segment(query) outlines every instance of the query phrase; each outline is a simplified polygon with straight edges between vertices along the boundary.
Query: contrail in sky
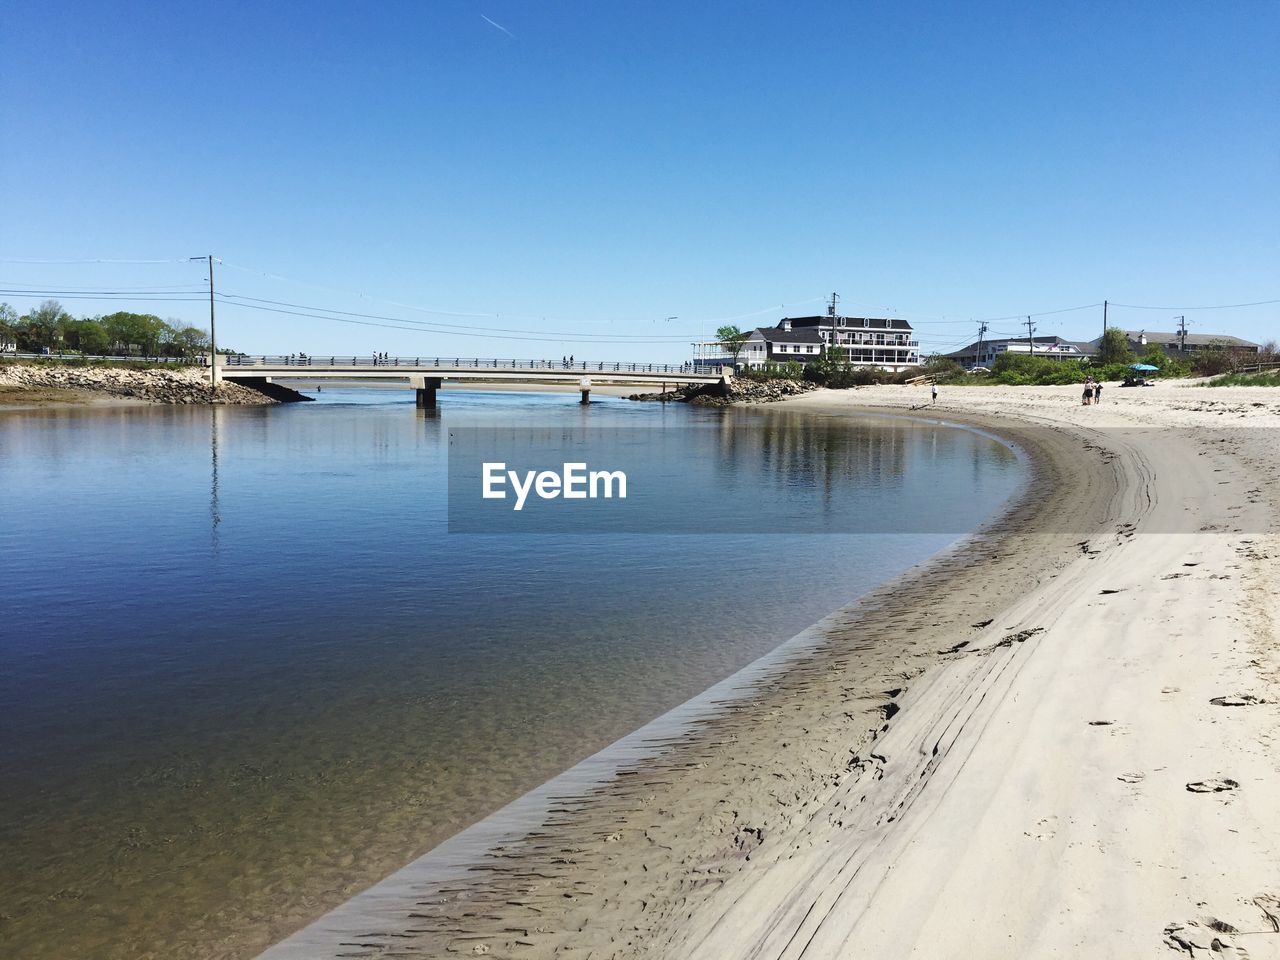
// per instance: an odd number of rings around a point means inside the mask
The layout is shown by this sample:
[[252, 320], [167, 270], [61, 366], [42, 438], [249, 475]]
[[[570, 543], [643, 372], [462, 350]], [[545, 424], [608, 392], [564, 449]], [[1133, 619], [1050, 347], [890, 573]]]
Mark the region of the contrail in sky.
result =
[[511, 33], [508, 29], [481, 13], [481, 18], [491, 25], [514, 39], [516, 39], [515, 35]]

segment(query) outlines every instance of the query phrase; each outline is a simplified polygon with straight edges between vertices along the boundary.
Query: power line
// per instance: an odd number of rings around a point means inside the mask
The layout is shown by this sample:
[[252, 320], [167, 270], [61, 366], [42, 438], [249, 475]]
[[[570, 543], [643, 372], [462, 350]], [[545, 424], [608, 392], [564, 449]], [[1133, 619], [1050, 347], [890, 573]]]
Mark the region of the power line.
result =
[[468, 330], [436, 330], [421, 326], [406, 326], [376, 321], [337, 316], [330, 316], [265, 306], [249, 303], [231, 303], [236, 306], [273, 313], [358, 325], [423, 333], [431, 333], [458, 336], [467, 336], [486, 339], [511, 340], [534, 342], [561, 343], [567, 342], [600, 344], [629, 343], [633, 345], [655, 345], [661, 343], [673, 343], [688, 344], [687, 338], [656, 339], [642, 342], [617, 340], [581, 340], [578, 335], [552, 336], [530, 336], [475, 333]]
[[28, 288], [0, 288], [0, 293], [17, 296], [59, 296], [69, 298], [107, 298], [112, 297], [145, 299], [160, 298], [185, 294], [206, 295], [208, 290], [196, 289], [181, 289], [169, 291], [127, 290], [95, 290], [82, 288], [44, 289]]
[[982, 320], [969, 322], [1000, 322], [1010, 320], [1014, 320], [1024, 323], [1023, 317], [1041, 317], [1096, 308], [1102, 306], [1101, 302], [1054, 310], [995, 317], [989, 317]]
[[[341, 316], [413, 325], [399, 328], [432, 332], [479, 336], [485, 333], [523, 335], [511, 337], [491, 337], [495, 339], [523, 339], [529, 334], [555, 341], [572, 338], [575, 342], [632, 343], [638, 345], [668, 343], [688, 343], [687, 337], [672, 337], [647, 335], [590, 334], [483, 327], [439, 321], [421, 321], [400, 317], [357, 313], [218, 292], [215, 298], [220, 302], [252, 309], [268, 309], [260, 304], [296, 308], [296, 310], [275, 310], [275, 312], [319, 319], [341, 319], [327, 314], [337, 314]], [[33, 299], [50, 296], [71, 300], [118, 300], [151, 303], [198, 302], [207, 299], [208, 291], [192, 290], [183, 292], [191, 295], [179, 296], [119, 291], [73, 292], [69, 289], [19, 289], [0, 288], [0, 294]]]
[[415, 306], [355, 292], [313, 284], [224, 261], [223, 265], [236, 270], [266, 278], [339, 295], [371, 300], [393, 306], [418, 312], [446, 316], [484, 318], [496, 318], [499, 314], [478, 312], [447, 310]]
[[193, 291], [193, 296], [150, 295], [146, 294], [72, 293], [53, 291], [23, 291], [0, 289], [0, 295], [11, 296], [16, 298], [37, 299], [53, 296], [67, 300], [88, 300], [159, 303], [198, 301], [207, 299], [207, 292]]
[[[172, 291], [204, 293], [203, 287], [192, 290], [187, 289], [192, 287], [191, 282], [182, 284], [159, 285], [140, 287], [117, 288], [106, 292], [125, 293], [140, 293]], [[20, 281], [0, 280], [0, 287], [37, 291], [44, 290], [43, 286]], [[69, 286], [63, 285], [60, 289], [72, 292], [103, 292], [100, 285], [86, 286]]]
[[[423, 307], [357, 292], [319, 285], [241, 265], [223, 261], [223, 265], [249, 274], [330, 293], [383, 303], [402, 309], [442, 316], [499, 319], [500, 313], [451, 310]], [[786, 302], [775, 306], [770, 306], [762, 309], [727, 317], [684, 321], [689, 324], [709, 325], [715, 323], [725, 323], [786, 309]], [[791, 301], [793, 306], [820, 301], [826, 297], [812, 297]], [[507, 314], [514, 319], [545, 319], [545, 317], [534, 314]], [[378, 316], [352, 313], [356, 316]], [[565, 318], [552, 318], [560, 320]]]
[[0, 262], [10, 263], [67, 265], [76, 264], [155, 264], [186, 263], [185, 259], [113, 259], [105, 258], [71, 259], [14, 258], [9, 257], [0, 257]]
[[1170, 311], [1231, 309], [1267, 305], [1280, 304], [1280, 299], [1267, 300], [1243, 303], [1226, 304], [1207, 306], [1156, 306], [1125, 304], [1118, 303], [1111, 301], [1109, 306], [1136, 309]]
[[[232, 294], [219, 294], [219, 300], [248, 307], [254, 304], [270, 304], [276, 306], [356, 318], [411, 324], [427, 329], [448, 328], [465, 332], [483, 331], [495, 333], [536, 334], [558, 338], [572, 336], [590, 339], [611, 338], [608, 342], [645, 341], [672, 342], [674, 338], [649, 335], [579, 334], [554, 331], [528, 330], [513, 328], [502, 328], [462, 324], [454, 324], [441, 321], [422, 321], [393, 316], [362, 313]], [[679, 338], [682, 343], [688, 338]]]

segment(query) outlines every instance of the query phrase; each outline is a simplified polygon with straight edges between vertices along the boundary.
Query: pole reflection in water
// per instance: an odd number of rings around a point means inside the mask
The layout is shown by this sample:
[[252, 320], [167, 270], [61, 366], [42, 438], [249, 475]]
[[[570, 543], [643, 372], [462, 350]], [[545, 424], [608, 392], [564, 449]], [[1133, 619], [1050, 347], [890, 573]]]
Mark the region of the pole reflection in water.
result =
[[219, 460], [218, 445], [220, 421], [224, 411], [221, 407], [215, 405], [210, 407], [210, 459], [211, 467], [209, 508], [210, 512], [210, 531], [211, 553], [214, 558], [218, 557], [220, 544], [219, 529], [221, 522], [221, 514], [219, 494]]

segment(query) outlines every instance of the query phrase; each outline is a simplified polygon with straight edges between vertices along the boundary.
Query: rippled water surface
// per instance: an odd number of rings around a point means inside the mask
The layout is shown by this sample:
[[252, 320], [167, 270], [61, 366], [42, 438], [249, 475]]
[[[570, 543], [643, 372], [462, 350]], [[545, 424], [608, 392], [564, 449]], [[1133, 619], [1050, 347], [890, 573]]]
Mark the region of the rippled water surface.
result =
[[[1020, 460], [1004, 446], [970, 431], [892, 419], [858, 421], [774, 411], [718, 411], [604, 400], [583, 411], [566, 395], [443, 393], [437, 417], [417, 412], [408, 392], [326, 389], [317, 403], [265, 408], [106, 407], [0, 412], [0, 955], [29, 958], [247, 957], [485, 814], [745, 664], [845, 602], [942, 548], [956, 533], [823, 535], [761, 525], [774, 533], [718, 535], [706, 516], [687, 518], [687, 533], [449, 534], [445, 495], [449, 429], [481, 425], [662, 427], [665, 454], [716, 468], [689, 471], [688, 482], [721, 488], [735, 508], [767, 518], [777, 505], [840, 504], [840, 514], [900, 510], [903, 496], [926, 494], [968, 529], [993, 512], [1023, 478]], [[662, 498], [637, 498], [637, 509], [662, 510]]]

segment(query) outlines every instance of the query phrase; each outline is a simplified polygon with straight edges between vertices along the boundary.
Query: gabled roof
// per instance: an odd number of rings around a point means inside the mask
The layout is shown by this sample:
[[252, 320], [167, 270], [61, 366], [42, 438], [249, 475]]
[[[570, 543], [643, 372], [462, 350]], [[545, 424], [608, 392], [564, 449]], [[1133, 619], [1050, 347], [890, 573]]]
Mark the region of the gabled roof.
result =
[[1098, 348], [1094, 343], [1086, 341], [1075, 341], [1063, 340], [1062, 342], [1076, 347], [1083, 354], [1092, 356], [1097, 354]]
[[[979, 343], [988, 348], [1004, 345], [1015, 344], [1027, 344], [1028, 337], [1007, 337], [1005, 338], [988, 338], [981, 341], [975, 341], [960, 349], [943, 355], [949, 357], [976, 356]], [[1079, 350], [1081, 355], [1092, 356], [1097, 353], [1097, 346], [1093, 343], [1077, 341], [1071, 341], [1055, 335], [1032, 336], [1032, 341], [1038, 346], [1070, 346]]]
[[[1256, 343], [1232, 336], [1219, 334], [1202, 334], [1186, 333], [1185, 343], [1198, 346], [1210, 346], [1215, 345], [1245, 347], [1258, 347]], [[1134, 343], [1139, 342], [1141, 336], [1145, 335], [1148, 345], [1177, 345], [1181, 340], [1177, 332], [1167, 332], [1132, 330], [1125, 330], [1126, 339]]]
[[785, 330], [779, 327], [762, 327], [752, 331], [753, 335], [759, 333], [764, 340], [773, 343], [792, 343], [819, 344], [823, 342], [819, 332], [814, 328]]
[[[861, 329], [910, 331], [913, 329], [907, 321], [896, 318], [869, 318], [840, 316], [840, 329], [850, 328]], [[832, 318], [828, 315], [794, 318], [787, 318], [793, 326], [807, 327], [830, 326]], [[869, 320], [869, 325], [863, 322]]]

